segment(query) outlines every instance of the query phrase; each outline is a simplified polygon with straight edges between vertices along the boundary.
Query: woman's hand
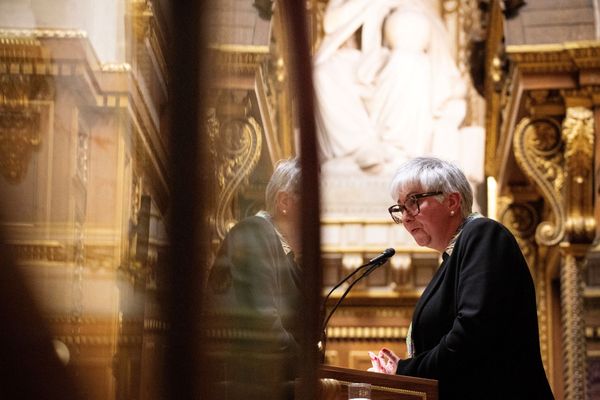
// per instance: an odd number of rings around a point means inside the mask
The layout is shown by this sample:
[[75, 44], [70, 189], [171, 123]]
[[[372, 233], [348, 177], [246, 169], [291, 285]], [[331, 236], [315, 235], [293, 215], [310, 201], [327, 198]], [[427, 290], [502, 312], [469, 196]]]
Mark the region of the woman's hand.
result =
[[377, 355], [370, 351], [369, 354], [373, 366], [367, 371], [389, 374], [396, 374], [397, 367], [401, 357], [397, 356], [392, 350], [386, 348], [382, 348]]

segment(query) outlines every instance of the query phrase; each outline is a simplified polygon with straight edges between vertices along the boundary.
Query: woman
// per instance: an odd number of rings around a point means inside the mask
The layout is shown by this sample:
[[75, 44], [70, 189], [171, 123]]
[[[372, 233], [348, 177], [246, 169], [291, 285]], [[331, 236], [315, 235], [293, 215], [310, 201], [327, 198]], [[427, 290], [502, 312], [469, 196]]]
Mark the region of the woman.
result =
[[211, 362], [215, 375], [215, 398], [227, 395], [231, 398], [289, 398], [292, 389], [290, 382], [294, 379], [300, 340], [296, 313], [301, 296], [300, 281], [301, 271], [297, 262], [299, 257], [299, 204], [300, 165], [298, 160], [291, 159], [279, 162], [265, 190], [266, 210], [243, 220], [233, 227], [224, 240], [209, 276], [204, 323], [207, 328], [209, 344], [207, 348], [214, 352], [214, 358]]
[[415, 307], [410, 331], [407, 343], [409, 358], [403, 360], [386, 347], [377, 354], [370, 353], [373, 366], [370, 371], [416, 376], [439, 380], [440, 399], [553, 399], [543, 367], [540, 353], [534, 285], [528, 267], [516, 241], [507, 228], [495, 221], [471, 213], [472, 192], [464, 173], [452, 164], [435, 158], [417, 158], [402, 164], [392, 181], [391, 192], [397, 203], [388, 209], [395, 222], [402, 224], [420, 246], [425, 246], [441, 252], [443, 261]]

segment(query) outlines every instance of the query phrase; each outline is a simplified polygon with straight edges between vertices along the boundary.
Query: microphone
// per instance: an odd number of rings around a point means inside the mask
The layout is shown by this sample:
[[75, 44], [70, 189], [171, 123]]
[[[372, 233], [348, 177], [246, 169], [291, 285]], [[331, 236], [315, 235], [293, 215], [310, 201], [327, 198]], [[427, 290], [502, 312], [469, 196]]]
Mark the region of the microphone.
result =
[[381, 261], [381, 263], [383, 263], [393, 256], [395, 253], [395, 249], [393, 248], [387, 248], [379, 255], [370, 260], [369, 261], [367, 265], [369, 264], [373, 264], [378, 263]]
[[326, 342], [327, 338], [326, 329], [329, 321], [338, 307], [356, 283], [357, 283], [383, 264], [396, 253], [393, 248], [388, 248], [379, 255], [370, 260], [367, 263], [360, 266], [351, 273], [345, 277], [332, 288], [326, 296], [322, 305], [323, 315], [327, 301], [330, 296], [337, 288], [356, 274], [366, 268], [368, 269], [350, 284], [336, 303], [322, 324], [321, 331], [322, 337], [318, 344], [319, 351], [321, 352], [321, 358], [324, 359]]
[[347, 281], [356, 274], [365, 268], [371, 266], [375, 264], [380, 265], [384, 263], [391, 257], [395, 254], [395, 250], [392, 248], [388, 248], [379, 255], [373, 258], [366, 263], [362, 265], [357, 268], [351, 273], [345, 277], [332, 288], [328, 293], [325, 298], [323, 302], [323, 310], [328, 299], [335, 290], [345, 282]]

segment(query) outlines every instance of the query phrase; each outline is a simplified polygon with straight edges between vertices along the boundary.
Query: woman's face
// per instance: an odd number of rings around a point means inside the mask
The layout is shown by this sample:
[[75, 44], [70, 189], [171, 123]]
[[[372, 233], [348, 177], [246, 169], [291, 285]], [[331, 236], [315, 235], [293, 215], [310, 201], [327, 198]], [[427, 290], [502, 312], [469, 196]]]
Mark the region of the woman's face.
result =
[[[407, 212], [403, 212], [402, 223], [405, 228], [412, 236], [418, 245], [428, 247], [436, 250], [440, 252], [444, 251], [457, 228], [456, 223], [452, 223], [456, 219], [455, 215], [451, 215], [451, 211], [456, 208], [452, 204], [453, 200], [449, 198], [449, 195], [444, 194], [444, 199], [440, 202], [437, 196], [425, 197], [418, 200], [419, 208], [419, 214], [412, 216]], [[427, 192], [419, 187], [413, 187], [399, 193], [398, 204], [404, 204], [409, 196]]]

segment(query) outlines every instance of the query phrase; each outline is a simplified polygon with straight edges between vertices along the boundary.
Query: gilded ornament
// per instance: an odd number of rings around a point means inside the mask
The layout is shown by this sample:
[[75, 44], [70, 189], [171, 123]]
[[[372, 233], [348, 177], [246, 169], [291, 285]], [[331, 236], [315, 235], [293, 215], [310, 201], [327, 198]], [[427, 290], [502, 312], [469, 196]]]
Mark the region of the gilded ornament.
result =
[[524, 203], [512, 203], [501, 213], [500, 221], [512, 231], [516, 235], [523, 238], [527, 238], [533, 235], [538, 222], [537, 213], [532, 205]]
[[47, 38], [70, 39], [83, 39], [87, 38], [87, 32], [82, 30], [62, 29], [0, 29], [0, 37], [17, 38], [36, 38], [43, 39]]
[[538, 118], [534, 119], [524, 118], [516, 127], [513, 142], [513, 146], [516, 160], [523, 171], [535, 184], [552, 210], [553, 221], [543, 221], [538, 225], [535, 237], [537, 242], [542, 245], [549, 246], [556, 245], [565, 235], [565, 215], [562, 191], [564, 179], [561, 132], [559, 123], [550, 118]]
[[591, 167], [589, 163], [593, 158], [594, 125], [593, 114], [591, 110], [583, 107], [571, 107], [567, 109], [567, 114], [563, 126], [563, 140], [568, 144], [565, 153], [565, 157], [571, 173], [576, 172], [576, 178], [580, 179], [585, 178], [589, 175]]
[[206, 122], [214, 152], [216, 159], [216, 176], [220, 191], [216, 202], [217, 208], [214, 222], [218, 238], [223, 239], [228, 231], [236, 222], [231, 209], [232, 202], [236, 193], [246, 183], [249, 176], [259, 160], [262, 147], [262, 129], [256, 120], [251, 116], [241, 117], [236, 117], [232, 115], [222, 114], [225, 120], [221, 122], [217, 116], [208, 117]]
[[101, 70], [104, 72], [127, 72], [131, 71], [131, 65], [128, 63], [105, 63], [101, 65]]
[[571, 246], [567, 244], [561, 247], [565, 254], [564, 261], [560, 273], [561, 297], [561, 316], [563, 351], [563, 366], [565, 399], [585, 399], [586, 375], [586, 346], [584, 332], [583, 285], [582, 272], [582, 259], [571, 252]]
[[29, 37], [5, 37], [0, 34], [0, 67], [0, 100], [0, 172], [9, 183], [18, 184], [25, 178], [33, 152], [38, 148], [41, 142], [40, 131], [40, 109], [33, 104], [37, 99], [50, 97], [53, 91], [51, 86], [44, 78], [26, 73], [33, 70], [32, 61], [42, 57], [42, 49], [39, 41]]
[[526, 259], [532, 275], [535, 281], [537, 274], [536, 267], [536, 261], [537, 247], [534, 240], [534, 234], [539, 222], [539, 215], [534, 206], [528, 203], [513, 203], [505, 197], [499, 203], [502, 207], [499, 214], [500, 216], [499, 220], [512, 231]]
[[570, 243], [591, 243], [595, 237], [596, 225], [594, 215], [593, 196], [593, 186], [585, 183], [590, 182], [593, 176], [594, 148], [594, 122], [592, 110], [581, 107], [569, 107], [564, 121], [562, 134], [565, 145], [565, 164], [568, 176], [567, 187], [567, 208], [568, 212], [567, 227]]
[[9, 109], [5, 107], [0, 107], [0, 171], [5, 179], [12, 184], [18, 184], [25, 178], [33, 151], [38, 148], [40, 143], [39, 126], [40, 117], [39, 113], [30, 109]]

